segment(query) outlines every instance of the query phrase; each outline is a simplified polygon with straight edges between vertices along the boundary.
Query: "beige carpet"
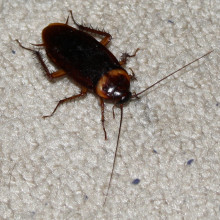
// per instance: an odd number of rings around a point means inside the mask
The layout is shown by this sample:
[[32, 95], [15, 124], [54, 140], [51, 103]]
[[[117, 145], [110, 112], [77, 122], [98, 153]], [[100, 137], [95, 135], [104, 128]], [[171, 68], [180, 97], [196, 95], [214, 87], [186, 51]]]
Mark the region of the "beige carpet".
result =
[[[220, 70], [219, 66], [220, 60], [219, 52], [220, 42], [220, 5], [218, 1], [174, 1], [118, 0], [106, 1], [102, 0], [28, 1], [16, 0], [10, 1], [0, 0], [0, 9], [0, 150], [0, 219], [154, 219], [220, 219]], [[213, 49], [213, 53], [161, 83], [143, 95], [139, 100], [131, 102], [124, 108], [124, 118], [118, 155], [112, 183], [105, 207], [103, 205], [111, 171], [119, 123], [120, 110], [115, 108], [116, 120], [112, 120], [112, 104], [106, 104], [106, 127], [109, 141], [105, 141], [100, 120], [101, 116], [98, 98], [91, 94], [81, 100], [65, 104], [59, 108], [52, 118], [42, 119], [42, 116], [51, 113], [59, 100], [77, 93], [80, 89], [66, 78], [56, 80], [54, 84], [48, 81], [36, 59], [31, 53], [20, 48], [14, 39], [18, 39], [26, 46], [31, 46], [30, 43], [41, 43], [41, 30], [50, 23], [67, 21], [68, 9], [72, 9], [76, 20], [110, 32], [114, 38], [108, 48], [119, 58], [123, 52], [133, 53], [137, 47], [141, 49], [135, 58], [128, 60], [127, 69], [132, 68], [138, 79], [132, 83], [131, 90], [138, 92], [175, 70]], [[131, 183], [136, 179], [140, 179], [139, 185]], [[52, 72], [54, 67], [46, 60]]]

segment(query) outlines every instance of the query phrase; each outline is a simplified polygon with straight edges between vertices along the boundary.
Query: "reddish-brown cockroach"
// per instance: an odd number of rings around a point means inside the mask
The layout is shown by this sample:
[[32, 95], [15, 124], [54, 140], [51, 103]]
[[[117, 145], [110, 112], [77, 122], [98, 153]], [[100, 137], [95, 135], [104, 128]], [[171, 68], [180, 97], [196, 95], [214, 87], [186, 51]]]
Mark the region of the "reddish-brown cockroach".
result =
[[[122, 66], [126, 64], [127, 58], [134, 57], [139, 49], [132, 55], [124, 53], [120, 61], [105, 47], [110, 42], [112, 37], [109, 33], [78, 24], [74, 19], [71, 10], [70, 13], [71, 17], [78, 30], [68, 25], [69, 15], [66, 22], [67, 23], [52, 23], [42, 30], [42, 44], [37, 44], [34, 46], [43, 46], [49, 59], [53, 62], [58, 69], [56, 72], [50, 73], [50, 72], [39, 51], [22, 46], [18, 39], [17, 41], [21, 47], [34, 53], [42, 66], [46, 74], [49, 79], [57, 78], [66, 75], [70, 76], [81, 88], [81, 93], [59, 101], [52, 114], [43, 117], [43, 118], [52, 116], [59, 106], [63, 103], [86, 95], [89, 90], [99, 96], [101, 108], [101, 119], [105, 137], [107, 139], [104, 123], [104, 100], [109, 100], [113, 102], [115, 106], [119, 106], [121, 110], [120, 122], [116, 147], [113, 160], [112, 169], [104, 202], [105, 204], [111, 184], [113, 176], [117, 153], [118, 149], [122, 123], [123, 113], [123, 104], [137, 97], [165, 79], [211, 53], [211, 51], [184, 66], [168, 75], [142, 91], [137, 93], [132, 94], [130, 91], [130, 80], [134, 79], [134, 74], [130, 75], [127, 72]], [[100, 35], [104, 37], [100, 42], [88, 33]]]

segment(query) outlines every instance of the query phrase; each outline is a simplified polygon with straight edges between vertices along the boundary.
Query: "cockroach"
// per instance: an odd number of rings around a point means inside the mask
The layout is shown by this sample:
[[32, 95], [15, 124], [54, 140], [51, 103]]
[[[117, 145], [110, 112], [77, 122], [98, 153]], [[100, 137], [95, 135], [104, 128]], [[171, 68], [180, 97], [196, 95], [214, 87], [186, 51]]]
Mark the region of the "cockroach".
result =
[[[36, 50], [25, 47], [17, 40], [20, 46], [21, 47], [34, 53], [46, 74], [49, 79], [57, 78], [66, 75], [70, 77], [80, 86], [81, 90], [79, 94], [60, 100], [50, 115], [44, 116], [44, 118], [52, 116], [60, 105], [64, 103], [86, 95], [88, 91], [92, 92], [98, 96], [100, 100], [101, 112], [101, 120], [105, 138], [107, 140], [107, 136], [104, 124], [105, 119], [104, 114], [104, 100], [108, 100], [114, 103], [114, 106], [119, 106], [121, 111], [119, 127], [111, 174], [109, 179], [107, 191], [105, 195], [104, 204], [106, 203], [113, 176], [116, 161], [123, 116], [123, 105], [132, 99], [136, 99], [143, 93], [162, 81], [195, 62], [211, 53], [211, 51], [187, 64], [166, 76], [140, 92], [131, 94], [130, 89], [130, 81], [135, 78], [133, 70], [131, 76], [123, 67], [126, 63], [128, 58], [134, 57], [139, 49], [136, 50], [134, 54], [124, 53], [120, 61], [106, 48], [107, 44], [111, 41], [112, 37], [109, 33], [79, 24], [75, 21], [71, 10], [70, 15], [74, 23], [78, 29], [72, 27], [68, 25], [69, 15], [65, 23], [52, 23], [43, 29], [42, 34], [42, 39], [43, 43], [39, 44], [32, 44], [36, 46], [44, 47], [48, 58], [59, 69], [51, 74], [40, 52]], [[102, 36], [101, 41], [96, 40], [91, 34]]]

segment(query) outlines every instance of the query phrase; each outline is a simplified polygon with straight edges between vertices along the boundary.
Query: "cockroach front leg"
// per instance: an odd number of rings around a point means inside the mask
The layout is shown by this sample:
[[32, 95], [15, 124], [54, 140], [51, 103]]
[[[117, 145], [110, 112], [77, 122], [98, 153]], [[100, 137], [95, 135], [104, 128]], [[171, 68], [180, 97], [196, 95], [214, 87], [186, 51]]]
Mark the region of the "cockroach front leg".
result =
[[141, 49], [137, 48], [134, 54], [131, 55], [127, 53], [123, 53], [121, 57], [121, 60], [119, 62], [121, 66], [122, 64], [122, 66], [126, 64], [127, 63], [127, 59], [133, 57], [135, 57], [137, 52]]
[[132, 74], [130, 75], [129, 73], [130, 80], [137, 80], [136, 76], [134, 72], [130, 67], [129, 69], [131, 70]]

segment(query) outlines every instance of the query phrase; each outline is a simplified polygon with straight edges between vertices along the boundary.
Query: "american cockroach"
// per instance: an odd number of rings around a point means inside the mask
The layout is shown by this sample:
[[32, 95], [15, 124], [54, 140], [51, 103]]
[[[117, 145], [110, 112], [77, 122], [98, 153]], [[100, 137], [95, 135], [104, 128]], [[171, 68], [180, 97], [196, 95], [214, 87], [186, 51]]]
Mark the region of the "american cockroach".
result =
[[[59, 101], [57, 105], [51, 114], [47, 116], [43, 116], [44, 118], [52, 116], [60, 105], [63, 103], [86, 95], [88, 91], [92, 92], [98, 96], [100, 100], [101, 112], [101, 118], [105, 139], [107, 139], [107, 136], [104, 124], [104, 100], [108, 100], [114, 103], [114, 106], [119, 106], [121, 111], [119, 129], [110, 178], [108, 184], [107, 191], [105, 195], [104, 204], [106, 203], [113, 176], [117, 153], [118, 149], [122, 123], [123, 113], [123, 105], [132, 99], [138, 98], [143, 93], [162, 81], [195, 62], [211, 53], [211, 51], [187, 64], [158, 81], [153, 84], [142, 91], [132, 94], [130, 91], [130, 81], [135, 77], [133, 71], [130, 76], [125, 69], [121, 66], [125, 65], [128, 58], [134, 57], [139, 49], [136, 50], [134, 54], [130, 55], [128, 53], [124, 53], [120, 61], [106, 48], [107, 44], [111, 41], [111, 35], [107, 32], [78, 24], [74, 19], [72, 11], [70, 11], [71, 18], [78, 29], [72, 27], [68, 25], [69, 15], [65, 23], [52, 23], [43, 29], [42, 34], [42, 39], [43, 43], [39, 44], [34, 44], [34, 46], [43, 46], [48, 57], [58, 69], [56, 72], [51, 73], [44, 61], [40, 52], [36, 50], [25, 47], [17, 40], [17, 41], [21, 47], [34, 53], [46, 74], [49, 79], [57, 78], [66, 75], [72, 78], [81, 88], [81, 93]], [[103, 36], [102, 40], [99, 43], [91, 34]]]

